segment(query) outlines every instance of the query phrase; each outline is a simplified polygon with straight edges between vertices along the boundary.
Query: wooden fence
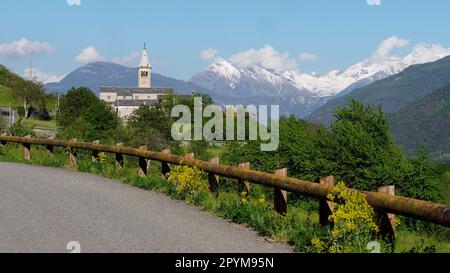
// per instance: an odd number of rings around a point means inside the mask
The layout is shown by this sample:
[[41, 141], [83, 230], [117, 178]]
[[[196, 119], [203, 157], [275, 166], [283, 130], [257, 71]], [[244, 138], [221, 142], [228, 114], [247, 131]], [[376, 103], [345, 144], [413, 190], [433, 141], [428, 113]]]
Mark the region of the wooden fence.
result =
[[[8, 142], [21, 144], [24, 149], [24, 159], [31, 160], [31, 145], [46, 146], [49, 156], [53, 156], [53, 147], [60, 147], [69, 148], [69, 161], [72, 166], [76, 166], [77, 158], [76, 149], [92, 151], [92, 160], [97, 160], [100, 152], [115, 154], [117, 168], [123, 168], [124, 160], [124, 155], [139, 158], [139, 175], [146, 176], [148, 160], [155, 160], [161, 163], [162, 175], [166, 176], [170, 171], [170, 164], [197, 167], [208, 174], [211, 192], [217, 192], [220, 185], [220, 177], [237, 179], [241, 189], [249, 191], [252, 183], [274, 188], [274, 209], [281, 214], [287, 213], [287, 192], [296, 192], [320, 200], [320, 224], [325, 225], [331, 224], [328, 219], [333, 212], [333, 203], [327, 200], [327, 196], [333, 192], [334, 180], [332, 176], [322, 179], [317, 183], [289, 177], [287, 169], [278, 170], [274, 174], [252, 170], [249, 163], [243, 163], [236, 167], [232, 166], [221, 165], [218, 158], [214, 158], [208, 161], [197, 160], [193, 154], [181, 156], [171, 154], [170, 149], [158, 152], [148, 150], [145, 146], [138, 148], [125, 147], [121, 144], [113, 145], [100, 145], [99, 141], [89, 142], [68, 141], [49, 139], [35, 139], [28, 137], [16, 137], [1, 135], [0, 140], [0, 146]], [[450, 228], [450, 207], [446, 205], [408, 198], [394, 195], [394, 186], [384, 186], [377, 192], [357, 191], [365, 194], [367, 201], [377, 212], [380, 218], [379, 224], [383, 234], [391, 238], [395, 238], [395, 215], [401, 215], [438, 224]]]

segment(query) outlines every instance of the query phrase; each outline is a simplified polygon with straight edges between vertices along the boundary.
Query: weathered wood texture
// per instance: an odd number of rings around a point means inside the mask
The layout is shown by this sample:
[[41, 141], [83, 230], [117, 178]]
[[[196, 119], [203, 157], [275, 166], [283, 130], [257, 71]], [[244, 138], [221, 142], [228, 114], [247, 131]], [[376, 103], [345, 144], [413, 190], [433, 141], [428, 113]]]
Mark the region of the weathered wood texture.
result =
[[[277, 213], [284, 215], [288, 214], [287, 213], [288, 192], [281, 189], [275, 187], [274, 190], [274, 208]], [[284, 168], [286, 169], [282, 169], [275, 171], [275, 175], [277, 175], [283, 177], [287, 177], [288, 175], [288, 169]]]
[[[332, 224], [329, 218], [333, 213], [334, 207], [333, 203], [327, 200], [327, 198], [322, 198], [320, 201], [319, 217], [319, 221], [322, 226], [324, 226]], [[323, 185], [333, 187], [335, 182], [333, 176], [328, 176], [330, 177], [323, 178], [320, 180], [320, 184]]]

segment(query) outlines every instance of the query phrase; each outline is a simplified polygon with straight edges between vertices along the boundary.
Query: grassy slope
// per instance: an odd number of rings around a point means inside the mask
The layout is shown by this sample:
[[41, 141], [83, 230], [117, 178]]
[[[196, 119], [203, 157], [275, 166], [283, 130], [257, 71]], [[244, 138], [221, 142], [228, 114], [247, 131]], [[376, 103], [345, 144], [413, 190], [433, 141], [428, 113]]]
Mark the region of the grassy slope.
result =
[[[267, 209], [258, 208], [249, 210], [242, 209], [239, 196], [234, 190], [235, 181], [228, 181], [231, 185], [231, 191], [221, 191], [218, 197], [210, 195], [196, 204], [203, 209], [223, 218], [229, 219], [237, 223], [253, 227], [262, 235], [266, 236], [278, 241], [290, 241], [299, 251], [303, 251], [302, 247], [308, 240], [304, 237], [309, 235], [308, 228], [317, 228], [318, 218], [318, 212], [290, 205], [288, 217], [281, 217], [276, 215], [271, 208], [272, 203], [269, 199], [263, 204]], [[144, 189], [162, 192], [177, 199], [169, 183], [160, 177], [160, 165], [152, 161], [150, 168], [151, 175], [146, 178], [137, 178], [137, 161], [131, 158], [126, 158], [124, 170], [117, 170], [114, 166], [114, 156], [110, 154], [106, 162], [100, 164], [92, 163], [90, 154], [79, 154], [78, 170], [98, 174], [106, 177], [118, 179], [124, 182]], [[67, 154], [62, 150], [55, 149], [55, 158], [48, 158], [45, 148], [32, 147], [32, 162], [26, 162], [22, 161], [22, 148], [18, 145], [8, 145], [6, 151], [0, 152], [0, 161], [6, 161], [27, 163], [58, 167], [67, 167]], [[403, 252], [409, 250], [423, 239], [426, 245], [436, 245], [437, 252], [450, 253], [450, 241], [430, 235], [399, 229], [397, 238], [395, 252]]]
[[11, 89], [8, 88], [1, 85], [0, 86], [0, 106], [9, 106], [10, 102], [12, 105], [13, 106], [17, 106], [12, 97], [12, 94]]
[[46, 129], [55, 130], [57, 129], [57, 125], [55, 120], [53, 119], [48, 121], [35, 119], [30, 118], [30, 119], [23, 120], [22, 122], [27, 125], [32, 126], [39, 129]]
[[[11, 89], [8, 88], [0, 85], [0, 106], [9, 106], [10, 102], [13, 107], [21, 106], [21, 104], [14, 101], [14, 100], [11, 93], [12, 93]], [[55, 130], [57, 129], [56, 121], [54, 120], [47, 121], [34, 119], [27, 119], [22, 121], [28, 125], [33, 126], [37, 128]], [[49, 107], [54, 107], [54, 106], [56, 102], [53, 100], [47, 100], [46, 103], [46, 107], [49, 109], [54, 109]]]
[[[23, 106], [23, 104], [24, 103], [15, 101], [12, 95], [12, 91], [10, 88], [0, 85], [0, 106], [8, 106], [11, 102], [11, 106], [15, 107], [19, 106]], [[46, 101], [46, 108], [50, 111], [54, 111], [56, 103], [56, 100], [51, 98], [47, 98]]]

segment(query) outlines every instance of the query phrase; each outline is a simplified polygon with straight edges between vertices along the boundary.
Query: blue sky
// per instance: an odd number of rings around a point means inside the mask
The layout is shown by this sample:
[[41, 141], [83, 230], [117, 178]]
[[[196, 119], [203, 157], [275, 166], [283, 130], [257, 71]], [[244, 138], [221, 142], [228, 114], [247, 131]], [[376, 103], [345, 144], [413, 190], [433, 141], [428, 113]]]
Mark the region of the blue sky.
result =
[[1, 0], [0, 5], [0, 62], [22, 75], [31, 60], [42, 79], [57, 78], [92, 60], [115, 61], [133, 66], [137, 63], [135, 51], [141, 51], [144, 42], [148, 43], [149, 53], [155, 72], [181, 79], [188, 79], [218, 56], [228, 58], [241, 52], [268, 46], [281, 56], [281, 60], [292, 63], [301, 71], [327, 72], [332, 69], [340, 69], [370, 57], [382, 41], [394, 35], [410, 43], [400, 46], [400, 51], [408, 51], [417, 43], [439, 44], [450, 48], [450, 0], [426, 0], [288, 0], [167, 0], [163, 1], [135, 0]]

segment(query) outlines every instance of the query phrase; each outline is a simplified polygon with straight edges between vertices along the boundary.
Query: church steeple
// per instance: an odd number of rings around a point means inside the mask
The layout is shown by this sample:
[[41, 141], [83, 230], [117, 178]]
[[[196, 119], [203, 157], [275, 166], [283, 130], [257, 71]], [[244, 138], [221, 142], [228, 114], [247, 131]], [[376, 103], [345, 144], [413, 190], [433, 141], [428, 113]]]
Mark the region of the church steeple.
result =
[[141, 88], [150, 88], [151, 86], [151, 72], [152, 68], [149, 62], [148, 55], [146, 47], [146, 44], [144, 44], [144, 47], [142, 52], [141, 59], [138, 69], [138, 87]]
[[146, 44], [144, 44], [144, 47], [142, 52], [140, 64], [139, 66], [142, 67], [150, 67], [149, 61], [148, 59], [148, 55], [146, 47]]

